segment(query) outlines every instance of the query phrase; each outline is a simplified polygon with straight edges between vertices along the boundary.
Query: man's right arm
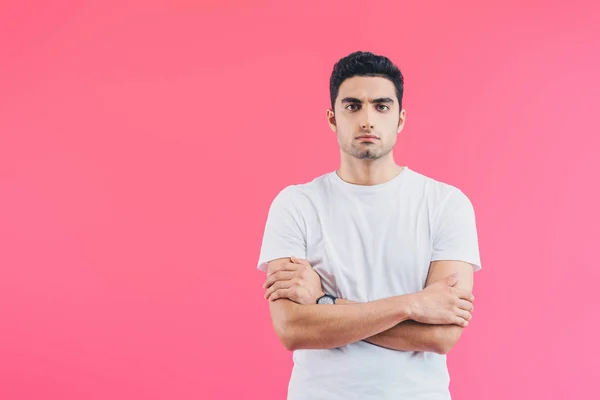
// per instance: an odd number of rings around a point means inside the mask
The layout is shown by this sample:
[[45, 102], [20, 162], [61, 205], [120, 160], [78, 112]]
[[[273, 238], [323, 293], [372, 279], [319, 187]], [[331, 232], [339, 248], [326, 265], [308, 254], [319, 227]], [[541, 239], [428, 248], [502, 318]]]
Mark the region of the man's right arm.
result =
[[[285, 348], [291, 351], [299, 349], [329, 349], [339, 347], [371, 337], [389, 329], [406, 320], [410, 319], [410, 306], [407, 296], [397, 296], [365, 303], [338, 305], [297, 304], [287, 299], [280, 299], [269, 302], [274, 329]], [[289, 259], [279, 259], [269, 262], [269, 271], [278, 264], [290, 262]]]

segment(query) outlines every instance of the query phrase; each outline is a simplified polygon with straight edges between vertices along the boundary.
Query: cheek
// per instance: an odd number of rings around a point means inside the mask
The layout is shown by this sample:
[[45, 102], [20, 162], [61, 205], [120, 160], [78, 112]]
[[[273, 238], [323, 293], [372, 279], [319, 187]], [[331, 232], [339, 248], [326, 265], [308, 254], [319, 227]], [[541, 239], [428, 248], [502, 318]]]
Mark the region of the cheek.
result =
[[352, 138], [354, 135], [354, 130], [351, 125], [350, 125], [346, 122], [341, 122], [336, 125], [336, 131], [337, 135], [341, 140], [345, 140], [348, 138]]
[[351, 127], [357, 125], [360, 117], [356, 114], [352, 114], [344, 113], [344, 114], [336, 116], [336, 121], [337, 125], [347, 127]]

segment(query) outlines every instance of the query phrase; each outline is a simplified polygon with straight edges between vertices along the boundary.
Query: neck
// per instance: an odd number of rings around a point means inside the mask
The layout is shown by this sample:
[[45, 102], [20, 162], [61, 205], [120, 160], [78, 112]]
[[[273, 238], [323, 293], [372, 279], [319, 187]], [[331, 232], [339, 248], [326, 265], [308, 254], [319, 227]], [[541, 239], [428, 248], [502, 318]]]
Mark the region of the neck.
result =
[[376, 160], [370, 160], [358, 159], [342, 152], [340, 168], [336, 172], [341, 179], [349, 183], [360, 185], [375, 185], [387, 182], [395, 178], [404, 168], [396, 164], [393, 158], [392, 151], [388, 155]]

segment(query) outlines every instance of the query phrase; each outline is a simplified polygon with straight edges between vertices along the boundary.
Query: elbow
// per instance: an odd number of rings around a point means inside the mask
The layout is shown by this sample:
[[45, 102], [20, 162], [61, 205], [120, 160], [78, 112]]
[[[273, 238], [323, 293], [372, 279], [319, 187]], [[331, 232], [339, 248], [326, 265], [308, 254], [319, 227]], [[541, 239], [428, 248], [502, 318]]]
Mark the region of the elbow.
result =
[[438, 329], [434, 346], [434, 352], [441, 355], [447, 355], [451, 350], [457, 343], [462, 333], [463, 328], [459, 326], [451, 325], [449, 326], [440, 326], [440, 329]]
[[287, 317], [277, 322], [274, 326], [277, 335], [280, 341], [286, 350], [290, 351], [294, 351], [298, 349], [298, 340], [297, 336], [293, 327], [293, 323]]
[[448, 354], [453, 347], [454, 346], [453, 344], [446, 341], [444, 342], [437, 342], [434, 348], [434, 352], [441, 355], [445, 355]]
[[288, 300], [281, 299], [271, 304], [271, 314], [274, 330], [279, 340], [287, 351], [294, 351], [303, 348], [307, 348], [308, 344], [308, 339], [310, 330], [307, 321], [306, 312], [303, 312], [303, 307], [305, 307]]
[[282, 340], [282, 342], [284, 346], [285, 349], [291, 352], [292, 352], [299, 349], [299, 348], [296, 343], [292, 340], [288, 339], [289, 340]]
[[285, 333], [278, 334], [280, 341], [283, 345], [285, 349], [292, 352], [299, 349], [296, 338], [289, 332], [287, 332]]

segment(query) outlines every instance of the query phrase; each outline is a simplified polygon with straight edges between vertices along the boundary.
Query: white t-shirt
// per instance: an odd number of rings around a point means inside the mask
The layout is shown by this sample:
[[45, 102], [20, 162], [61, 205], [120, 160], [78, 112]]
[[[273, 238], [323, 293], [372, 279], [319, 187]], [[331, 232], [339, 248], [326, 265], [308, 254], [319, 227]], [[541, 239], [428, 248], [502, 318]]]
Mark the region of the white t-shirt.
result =
[[[308, 260], [321, 278], [323, 290], [340, 298], [361, 302], [418, 292], [424, 288], [431, 262], [437, 260], [458, 260], [472, 263], [476, 272], [481, 267], [474, 210], [469, 199], [461, 190], [404, 167], [400, 174], [386, 183], [369, 186], [351, 184], [342, 180], [335, 171], [321, 176], [308, 183], [288, 186], [279, 193], [273, 201], [268, 214], [258, 265], [259, 270], [266, 272], [268, 262], [280, 258], [294, 256]], [[288, 389], [288, 400], [360, 400], [377, 399], [450, 400], [448, 373], [445, 356], [430, 352], [414, 352], [390, 350], [364, 341], [360, 341], [339, 348], [323, 350], [296, 350], [293, 355], [294, 365]]]

